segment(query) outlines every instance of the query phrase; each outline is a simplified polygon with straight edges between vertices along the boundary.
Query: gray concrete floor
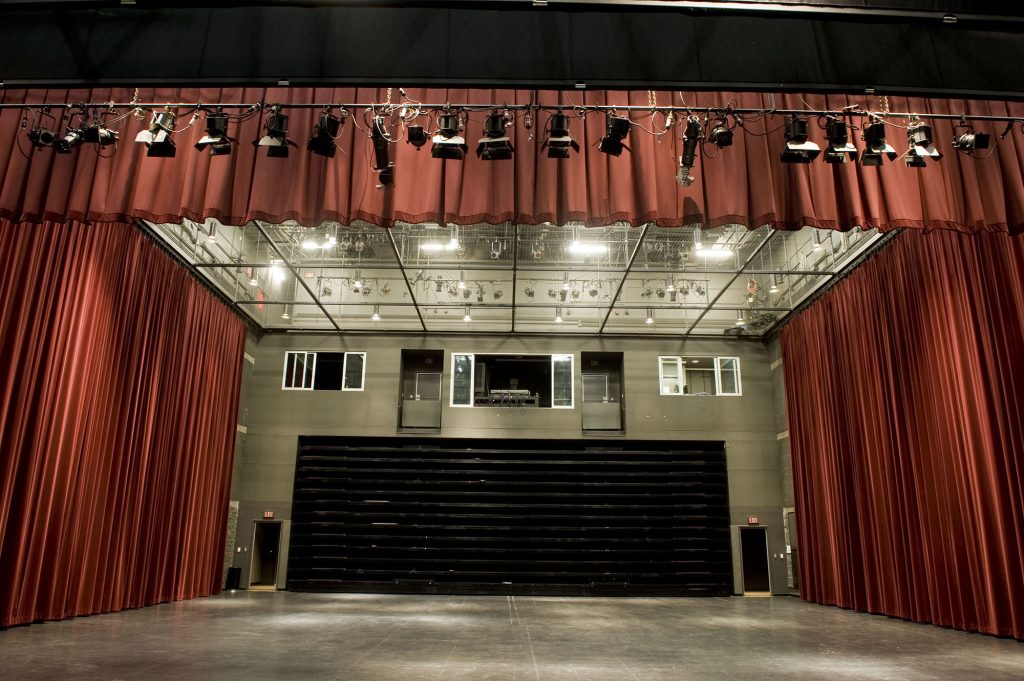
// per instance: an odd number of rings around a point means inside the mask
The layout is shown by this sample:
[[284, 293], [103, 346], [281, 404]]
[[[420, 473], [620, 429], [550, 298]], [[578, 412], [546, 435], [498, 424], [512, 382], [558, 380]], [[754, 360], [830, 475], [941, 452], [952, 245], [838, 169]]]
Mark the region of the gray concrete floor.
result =
[[823, 679], [967, 680], [1024, 679], [1024, 643], [803, 603], [793, 598], [573, 598], [420, 596], [236, 592], [222, 596], [61, 622], [33, 625], [0, 632], [0, 679], [15, 681], [132, 681], [335, 681], [633, 681]]

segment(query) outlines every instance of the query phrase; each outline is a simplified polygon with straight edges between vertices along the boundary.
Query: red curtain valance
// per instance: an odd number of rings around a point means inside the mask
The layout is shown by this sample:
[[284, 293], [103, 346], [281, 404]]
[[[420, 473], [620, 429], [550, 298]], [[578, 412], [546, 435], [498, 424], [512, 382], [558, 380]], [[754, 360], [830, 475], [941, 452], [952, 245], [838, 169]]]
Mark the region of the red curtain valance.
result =
[[[527, 131], [521, 116], [511, 133], [517, 151], [514, 161], [440, 161], [404, 142], [394, 145], [396, 187], [378, 191], [366, 132], [346, 123], [336, 159], [325, 159], [303, 149], [318, 112], [292, 109], [289, 136], [300, 145], [288, 158], [269, 158], [251, 143], [262, 135], [263, 114], [231, 127], [229, 134], [239, 141], [230, 156], [211, 157], [190, 148], [203, 134], [202, 118], [191, 129], [176, 134], [177, 158], [146, 158], [144, 147], [132, 141], [149, 120], [127, 120], [118, 146], [99, 153], [89, 144], [66, 156], [31, 146], [21, 125], [24, 113], [17, 108], [0, 111], [0, 216], [14, 221], [75, 220], [124, 221], [139, 217], [161, 222], [214, 217], [234, 225], [250, 220], [318, 222], [363, 220], [385, 226], [397, 220], [469, 223], [584, 221], [591, 224], [654, 222], [662, 226], [735, 223], [791, 229], [806, 225], [843, 230], [857, 225], [882, 228], [940, 228], [967, 231], [1024, 231], [1024, 134], [1017, 130], [986, 159], [970, 159], [951, 150], [952, 124], [941, 120], [933, 125], [937, 145], [947, 156], [918, 170], [895, 161], [878, 168], [849, 164], [786, 165], [778, 159], [784, 144], [782, 115], [746, 124], [754, 134], [736, 134], [734, 146], [698, 161], [695, 184], [684, 189], [675, 182], [680, 144], [678, 126], [658, 138], [635, 127], [627, 140], [633, 151], [616, 158], [600, 153], [595, 146], [604, 132], [604, 116], [589, 114], [585, 120], [573, 119], [572, 133], [583, 148], [566, 160], [550, 159], [539, 149], [546, 113]], [[348, 88], [208, 89], [141, 90], [141, 102], [380, 102], [386, 98], [385, 90]], [[408, 96], [427, 103], [518, 104], [578, 104], [649, 105], [647, 91], [532, 92], [511, 90], [408, 90]], [[748, 93], [662, 93], [659, 105], [722, 106], [838, 110], [851, 103], [878, 110], [877, 99], [864, 96], [768, 95]], [[888, 98], [892, 111], [1010, 116], [1024, 117], [1024, 103]], [[0, 93], [3, 103], [131, 101], [132, 90], [13, 90]], [[664, 117], [633, 111], [632, 118], [651, 131], [664, 129]], [[483, 113], [475, 113], [465, 133], [471, 148], [481, 135]], [[890, 128], [890, 142], [901, 152], [907, 147], [902, 129]], [[811, 122], [811, 138], [823, 144], [823, 132]], [[977, 126], [997, 137], [1004, 125]]]

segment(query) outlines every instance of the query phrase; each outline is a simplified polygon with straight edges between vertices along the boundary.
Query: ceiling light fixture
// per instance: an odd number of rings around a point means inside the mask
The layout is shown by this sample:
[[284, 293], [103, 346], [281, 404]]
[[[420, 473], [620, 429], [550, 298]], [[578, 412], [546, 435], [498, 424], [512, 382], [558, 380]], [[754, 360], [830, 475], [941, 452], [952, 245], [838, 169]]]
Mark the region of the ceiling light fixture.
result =
[[786, 120], [785, 127], [786, 148], [781, 155], [781, 160], [786, 163], [810, 163], [820, 154], [820, 147], [815, 143], [808, 140], [808, 121], [804, 118], [799, 118], [795, 115]]
[[857, 161], [858, 152], [856, 148], [850, 141], [846, 122], [830, 117], [826, 121], [826, 136], [828, 143], [824, 153], [824, 160], [828, 163], [845, 163], [849, 160]]
[[371, 320], [376, 322], [381, 320], [381, 316], [379, 312], [379, 305], [374, 305]]
[[546, 136], [542, 145], [542, 150], [546, 148], [548, 157], [561, 159], [568, 158], [571, 150], [578, 153], [580, 146], [570, 135], [570, 124], [568, 116], [559, 112], [552, 115], [548, 123]]
[[147, 157], [174, 157], [176, 153], [175, 145], [171, 136], [174, 130], [176, 121], [176, 114], [169, 110], [154, 113], [149, 128], [138, 133], [135, 139], [136, 143], [144, 143], [147, 147]]
[[861, 157], [861, 164], [865, 166], [880, 166], [885, 156], [891, 161], [897, 159], [897, 154], [894, 148], [886, 142], [885, 122], [878, 115], [871, 115], [871, 122], [864, 129], [863, 137], [866, 144], [866, 148]]
[[650, 325], [654, 323], [654, 312], [652, 308], [647, 308], [647, 316], [644, 323]]
[[231, 140], [227, 136], [228, 116], [219, 108], [216, 112], [206, 114], [206, 134], [194, 146], [197, 150], [202, 151], [208, 148], [211, 156], [226, 155], [231, 153]]
[[353, 282], [352, 284], [354, 289], [358, 290], [363, 288], [363, 283], [361, 277], [361, 272], [357, 269], [354, 274]]
[[729, 127], [727, 117], [725, 115], [716, 121], [707, 138], [719, 149], [731, 146], [733, 142], [733, 130]]
[[457, 286], [460, 290], [466, 288], [466, 284], [464, 272], [463, 270], [459, 270], [459, 278]]
[[483, 160], [511, 160], [514, 154], [514, 149], [510, 139], [506, 133], [506, 129], [512, 125], [512, 120], [507, 112], [494, 111], [485, 118], [484, 127], [484, 137], [479, 140], [476, 150], [476, 155]]
[[279, 105], [270, 106], [270, 110], [264, 125], [266, 133], [256, 144], [267, 149], [267, 156], [279, 158], [288, 156], [290, 146], [296, 146], [287, 136], [288, 128], [288, 116], [281, 113]]
[[682, 136], [683, 142], [683, 151], [679, 159], [679, 167], [676, 179], [681, 186], [687, 187], [693, 184], [695, 179], [691, 172], [695, 163], [698, 146], [703, 136], [703, 128], [697, 116], [689, 116]]
[[463, 160], [468, 150], [464, 137], [460, 133], [464, 126], [461, 115], [450, 111], [446, 111], [437, 117], [437, 129], [433, 137], [431, 155], [435, 158], [453, 160]]
[[307, 150], [315, 154], [329, 158], [334, 158], [337, 150], [335, 141], [339, 135], [344, 121], [339, 117], [330, 113], [329, 109], [325, 109], [320, 114], [311, 137], [307, 143]]
[[744, 311], [742, 310], [737, 310], [737, 318], [734, 326], [742, 328], [746, 326], [747, 322], [745, 318]]
[[562, 314], [562, 310], [561, 306], [556, 308], [556, 313], [554, 318], [554, 322], [559, 324], [563, 322]]
[[970, 155], [975, 151], [981, 149], [988, 149], [990, 144], [990, 135], [986, 133], [980, 133], [976, 131], [971, 127], [962, 122], [954, 128], [954, 132], [953, 147], [958, 151]]
[[816, 231], [812, 231], [812, 252], [822, 252], [823, 246], [821, 242], [819, 233]]
[[771, 274], [770, 278], [770, 282], [769, 293], [775, 294], [779, 292], [779, 288], [777, 284], [777, 279], [775, 274]]
[[942, 154], [934, 147], [931, 127], [918, 120], [914, 120], [908, 129], [908, 137], [909, 149], [905, 159], [906, 165], [910, 167], [924, 167], [926, 158], [937, 160], [942, 159]]
[[464, 322], [471, 322], [472, 320], [470, 310], [470, 305], [466, 305], [464, 309], [465, 311], [463, 319]]
[[407, 143], [411, 144], [418, 150], [425, 145], [429, 138], [427, 131], [420, 125], [411, 125], [407, 127], [406, 134], [406, 139]]
[[374, 159], [373, 170], [378, 173], [379, 181], [377, 189], [391, 188], [394, 184], [394, 163], [390, 159], [390, 146], [391, 138], [384, 115], [378, 115], [373, 118], [370, 133], [371, 142], [374, 150]]
[[606, 116], [606, 135], [600, 140], [599, 149], [603, 153], [619, 157], [624, 149], [631, 151], [629, 147], [622, 142], [629, 133], [632, 125], [630, 119], [616, 115], [615, 113], [608, 113]]

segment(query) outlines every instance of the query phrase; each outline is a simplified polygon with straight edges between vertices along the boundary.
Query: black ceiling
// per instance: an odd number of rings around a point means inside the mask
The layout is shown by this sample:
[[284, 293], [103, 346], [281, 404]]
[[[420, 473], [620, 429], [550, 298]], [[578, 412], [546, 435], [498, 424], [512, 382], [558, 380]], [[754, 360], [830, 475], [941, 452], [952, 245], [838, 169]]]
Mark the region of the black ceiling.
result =
[[[56, 10], [51, 3], [0, 2], [0, 79], [5, 86], [95, 84], [238, 84], [242, 83], [448, 85], [571, 88], [635, 88], [733, 90], [878, 92], [1023, 99], [1024, 91], [1024, 27], [1022, 3], [925, 0], [836, 0], [828, 4], [777, 0], [771, 6], [790, 5], [815, 12], [764, 11], [767, 3], [731, 2], [721, 12], [707, 6], [724, 3], [658, 2], [624, 4], [549, 0], [548, 6], [534, 6], [530, 0], [479, 2], [252, 3], [241, 5], [155, 7], [156, 3], [73, 3]], [[943, 15], [970, 12], [953, 23], [943, 22]]]

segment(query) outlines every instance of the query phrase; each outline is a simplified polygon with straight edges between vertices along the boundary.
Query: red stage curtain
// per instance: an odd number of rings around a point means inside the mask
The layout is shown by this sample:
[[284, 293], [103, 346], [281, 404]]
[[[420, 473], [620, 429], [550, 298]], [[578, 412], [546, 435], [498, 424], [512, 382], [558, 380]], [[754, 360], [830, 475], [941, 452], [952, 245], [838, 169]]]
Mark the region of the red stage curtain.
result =
[[17, 225], [0, 220], [5, 267], [0, 268], [0, 609], [0, 626], [110, 611], [214, 593], [219, 590], [245, 327], [243, 322], [135, 228], [124, 224], [59, 224]]
[[905, 233], [782, 329], [782, 339], [800, 544], [801, 596], [807, 600], [958, 628], [1024, 639], [1024, 291], [1024, 237], [990, 234], [932, 233]]
[[[471, 223], [584, 221], [591, 224], [655, 222], [662, 226], [734, 223], [792, 229], [807, 225], [828, 228], [941, 228], [968, 231], [1024, 231], [1024, 135], [1018, 129], [985, 160], [956, 154], [951, 147], [952, 122], [933, 122], [936, 144], [947, 156], [923, 169], [907, 168], [901, 160], [876, 169], [855, 164], [798, 166], [780, 163], [784, 117], [747, 118], [746, 129], [758, 134], [736, 134], [734, 145], [698, 162], [695, 185], [682, 189], [675, 181], [680, 145], [678, 127], [658, 138], [635, 127], [626, 142], [634, 149], [615, 159], [595, 148], [604, 131], [604, 116], [573, 117], [572, 132], [583, 148], [568, 160], [548, 159], [539, 147], [548, 113], [539, 114], [532, 130], [525, 130], [521, 116], [511, 134], [517, 151], [514, 161], [484, 162], [471, 155], [463, 162], [438, 160], [404, 142], [395, 143], [396, 187], [378, 191], [362, 111], [345, 124], [336, 158], [327, 160], [304, 149], [318, 111], [290, 110], [290, 137], [299, 145], [287, 159], [269, 158], [252, 144], [261, 136], [264, 117], [258, 114], [228, 131], [239, 141], [231, 155], [212, 158], [191, 148], [204, 133], [202, 120], [174, 136], [179, 150], [176, 159], [149, 159], [134, 137], [149, 121], [130, 118], [124, 122], [119, 146], [99, 153], [90, 144], [64, 157], [28, 144], [22, 109], [0, 110], [0, 215], [13, 221], [76, 220], [126, 221], [139, 217], [161, 222], [212, 217], [237, 225], [255, 218], [275, 222], [293, 219], [311, 225], [327, 219], [347, 224], [358, 219], [385, 226], [396, 220]], [[348, 88], [196, 89], [142, 90], [140, 102], [382, 102], [385, 90]], [[484, 104], [563, 104], [571, 115], [573, 104], [649, 105], [648, 92], [598, 91], [575, 92], [496, 90], [408, 90], [418, 101]], [[865, 96], [767, 95], [752, 93], [661, 93], [659, 105], [724, 106], [838, 110], [851, 103], [878, 110], [879, 99]], [[965, 113], [1024, 117], [1024, 103], [890, 97], [890, 110], [923, 113]], [[2, 103], [131, 101], [131, 89], [64, 90], [3, 89], [0, 93]], [[664, 130], [663, 115], [633, 110], [631, 118], [651, 132]], [[481, 134], [483, 113], [473, 113], [465, 135], [472, 150]], [[903, 129], [891, 126], [888, 139], [901, 153], [908, 147]], [[978, 128], [997, 137], [1005, 125], [978, 124]], [[812, 119], [811, 138], [824, 145], [823, 133]]]

